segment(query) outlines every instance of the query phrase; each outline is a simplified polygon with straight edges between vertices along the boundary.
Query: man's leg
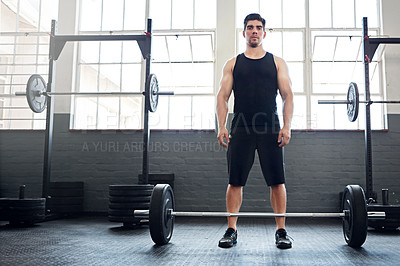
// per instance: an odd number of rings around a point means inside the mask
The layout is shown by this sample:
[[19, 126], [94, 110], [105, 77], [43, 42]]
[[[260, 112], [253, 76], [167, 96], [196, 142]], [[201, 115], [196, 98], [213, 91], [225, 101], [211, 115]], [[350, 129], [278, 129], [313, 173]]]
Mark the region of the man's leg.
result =
[[[227, 189], [226, 196], [226, 207], [228, 212], [236, 213], [239, 212], [240, 207], [242, 202], [242, 186], [233, 186], [229, 184]], [[237, 231], [236, 229], [237, 217], [228, 217], [228, 228], [223, 236], [220, 240], [218, 246], [224, 248], [229, 248], [236, 244], [237, 240]]]
[[[275, 213], [286, 213], [286, 189], [284, 184], [280, 184], [276, 185], [270, 187], [271, 197], [271, 204], [273, 208]], [[275, 235], [275, 242], [278, 248], [285, 249], [292, 247], [292, 243], [287, 235], [285, 228], [285, 217], [275, 217], [276, 223], [276, 227], [277, 229]]]
[[[275, 213], [285, 213], [286, 211], [286, 200], [287, 202], [286, 193], [286, 189], [284, 184], [280, 184], [278, 185], [274, 185], [270, 187], [270, 198], [272, 207]], [[285, 229], [285, 217], [275, 217], [277, 229]]]
[[[227, 212], [234, 213], [235, 213], [239, 212], [242, 202], [242, 186], [233, 186], [229, 184], [227, 189], [226, 196], [226, 202]], [[228, 228], [232, 228], [236, 230], [236, 225], [238, 217], [228, 217]]]

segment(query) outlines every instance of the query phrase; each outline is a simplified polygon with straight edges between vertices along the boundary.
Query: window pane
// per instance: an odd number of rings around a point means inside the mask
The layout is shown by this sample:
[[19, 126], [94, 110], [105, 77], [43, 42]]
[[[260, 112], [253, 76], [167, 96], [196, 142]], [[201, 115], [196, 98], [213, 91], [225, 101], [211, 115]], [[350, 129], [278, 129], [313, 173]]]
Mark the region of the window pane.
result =
[[304, 0], [283, 0], [283, 27], [292, 28], [301, 28], [305, 26], [305, 4]]
[[[285, 60], [292, 61], [303, 61], [304, 59], [304, 49], [303, 44], [304, 42], [303, 38], [303, 34], [300, 32], [286, 32], [288, 33], [283, 33], [283, 57]], [[295, 44], [297, 45], [292, 45]]]
[[[4, 31], [14, 32], [17, 31], [17, 23], [16, 25], [17, 19], [17, 2], [13, 0], [4, 0], [0, 3], [2, 7], [2, 15], [1, 13], [0, 20], [1, 30]], [[12, 39], [11, 43], [12, 42], [13, 42], [14, 37], [7, 37]], [[2, 36], [0, 39], [7, 38]], [[5, 5], [8, 7], [7, 9], [4, 7]], [[5, 11], [8, 9], [10, 10], [7, 12]]]
[[193, 0], [172, 0], [172, 28], [175, 29], [192, 29], [193, 27]]
[[266, 36], [263, 42], [263, 45], [264, 49], [271, 53], [272, 53], [277, 56], [282, 57], [282, 33], [280, 32], [267, 32]]
[[310, 23], [310, 27], [313, 28], [327, 28], [331, 27], [331, 0], [309, 0]]
[[364, 17], [368, 17], [368, 27], [379, 27], [378, 12], [378, 4], [377, 0], [356, 0], [356, 24], [358, 28], [362, 28], [362, 18]]
[[141, 51], [136, 41], [124, 41], [126, 42], [122, 42], [123, 49], [123, 53], [122, 62], [127, 63], [137, 62], [137, 63], [141, 62], [142, 58], [143, 58], [142, 55]]
[[295, 92], [303, 92], [304, 90], [304, 74], [303, 70], [304, 64], [302, 63], [289, 63], [291, 62], [287, 63], [289, 71], [289, 73], [292, 83], [292, 91]]
[[259, 1], [257, 0], [248, 0], [244, 1], [238, 0], [236, 2], [236, 24], [237, 28], [243, 29], [245, 27], [244, 26], [243, 22], [246, 16], [251, 13], [259, 13]]
[[333, 129], [334, 127], [334, 105], [330, 104], [318, 104], [318, 100], [333, 100], [333, 96], [312, 96], [311, 99], [311, 128], [314, 129]]
[[103, 31], [108, 30], [122, 30], [123, 28], [123, 0], [103, 0], [103, 14], [102, 29]]
[[[299, 95], [295, 95], [294, 100], [295, 110], [293, 115], [292, 124], [293, 128], [300, 129], [306, 129], [307, 127], [307, 101], [305, 96]], [[283, 121], [281, 118], [281, 126], [283, 125]]]
[[97, 99], [95, 98], [83, 97], [79, 97], [75, 98], [75, 112], [74, 121], [74, 128], [79, 129], [96, 129], [96, 117], [97, 103]]
[[98, 112], [97, 129], [113, 129], [118, 128], [119, 118], [118, 119], [119, 107], [119, 99], [115, 97], [99, 97], [98, 102]]
[[272, 1], [260, 1], [260, 11], [261, 15], [265, 18], [266, 22], [266, 28], [282, 28], [282, 5], [281, 0], [276, 0]]
[[81, 62], [86, 63], [98, 63], [99, 61], [99, 55], [100, 43], [98, 42], [81, 42], [79, 43], [80, 47], [80, 56]]
[[123, 64], [122, 67], [122, 74], [121, 81], [122, 79], [121, 90], [124, 91], [128, 91], [133, 92], [131, 91], [139, 92], [141, 89], [141, 65], [139, 64]]
[[206, 35], [202, 36], [191, 36], [190, 41], [191, 39], [191, 43], [193, 55], [193, 61], [212, 61], [213, 59], [213, 53], [212, 40], [211, 35]]
[[189, 37], [187, 36], [167, 36], [167, 40], [170, 58], [172, 62], [192, 61], [192, 56]]
[[49, 32], [51, 29], [51, 20], [56, 20], [58, 17], [58, 2], [60, 1], [48, 0], [41, 0], [41, 8], [40, 29], [39, 31], [45, 32]]
[[360, 37], [338, 37], [337, 40], [337, 44], [335, 54], [335, 58], [334, 56], [335, 61], [356, 61], [358, 57], [362, 54], [362, 38]]
[[121, 65], [119, 64], [109, 64], [105, 65], [100, 65], [99, 80], [99, 91], [120, 91], [120, 83]]
[[20, 0], [19, 7], [19, 19], [18, 30], [21, 31], [31, 32], [32, 31], [38, 31], [39, 16], [40, 6], [40, 1], [38, 0]]
[[[164, 97], [159, 97], [159, 100], [156, 112], [151, 112], [149, 118], [149, 127], [152, 129], [168, 129], [169, 109], [169, 96], [162, 96]], [[170, 119], [174, 119], [172, 116]]]
[[333, 27], [336, 28], [354, 28], [355, 26], [354, 21], [355, 23], [354, 14], [354, 0], [332, 0], [333, 2]]
[[194, 96], [193, 99], [193, 116], [192, 129], [214, 129], [215, 127], [215, 97], [213, 96]]
[[317, 34], [313, 39], [313, 44], [312, 59], [314, 62], [317, 61], [332, 61], [334, 57], [334, 53], [336, 44], [337, 37], [326, 36], [322, 36]]
[[120, 126], [118, 126], [122, 129], [140, 129], [141, 127], [142, 111], [142, 105], [143, 97], [139, 96], [140, 97], [130, 96], [128, 97], [121, 97], [121, 107], [120, 122]]
[[147, 23], [145, 20], [145, 16], [146, 0], [125, 0], [124, 15], [124, 30], [145, 30], [145, 24]]
[[82, 31], [96, 31], [100, 30], [101, 24], [101, 19], [102, 1], [100, 0], [86, 0], [81, 2], [80, 27], [81, 32]]
[[195, 13], [194, 28], [199, 29], [211, 29], [216, 28], [216, 0], [195, 0]]
[[111, 41], [113, 42], [107, 41], [103, 41], [105, 42], [101, 42], [101, 46], [100, 61], [102, 63], [114, 63], [121, 62], [121, 51], [122, 43], [117, 41]]
[[180, 96], [170, 97], [170, 126], [169, 124], [170, 129], [192, 129], [191, 108], [192, 104], [191, 103], [191, 97], [184, 96], [178, 97]]
[[166, 37], [164, 36], [154, 36], [152, 44], [152, 57], [154, 60], [154, 62], [169, 62], [169, 57], [166, 42]]
[[152, 73], [156, 73], [159, 84], [160, 90], [161, 90], [165, 87], [171, 87], [175, 86], [175, 81], [174, 77], [172, 73], [172, 69], [170, 64], [164, 64], [162, 64], [156, 63], [152, 64]]
[[80, 72], [79, 76], [80, 78], [79, 87], [79, 91], [90, 91], [94, 92], [95, 91], [99, 91], [97, 90], [98, 70], [99, 66], [97, 65], [80, 65]]
[[156, 18], [158, 19], [153, 19], [152, 26], [155, 30], [158, 29], [170, 29], [171, 27], [171, 0], [151, 0], [150, 3], [150, 17], [152, 18]]

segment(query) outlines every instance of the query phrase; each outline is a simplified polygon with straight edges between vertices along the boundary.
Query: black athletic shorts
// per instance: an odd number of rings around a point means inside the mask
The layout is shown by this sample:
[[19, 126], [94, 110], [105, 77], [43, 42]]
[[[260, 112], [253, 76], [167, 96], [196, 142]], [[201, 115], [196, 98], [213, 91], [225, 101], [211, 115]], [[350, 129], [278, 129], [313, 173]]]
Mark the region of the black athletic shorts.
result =
[[285, 183], [285, 176], [283, 152], [283, 148], [279, 147], [278, 138], [279, 130], [257, 130], [256, 128], [246, 127], [241, 128], [237, 127], [231, 134], [227, 154], [229, 180], [229, 184], [236, 186], [245, 186], [248, 176], [254, 162], [255, 154], [255, 150], [257, 150], [262, 172], [268, 186], [271, 186]]

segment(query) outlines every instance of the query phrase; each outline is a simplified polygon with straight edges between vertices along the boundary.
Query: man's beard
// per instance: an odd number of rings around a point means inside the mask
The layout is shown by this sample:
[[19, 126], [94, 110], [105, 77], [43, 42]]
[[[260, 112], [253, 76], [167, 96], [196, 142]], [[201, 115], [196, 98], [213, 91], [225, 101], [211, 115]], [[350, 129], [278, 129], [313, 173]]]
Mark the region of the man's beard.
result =
[[249, 46], [253, 48], [255, 48], [259, 46], [259, 43], [249, 42]]

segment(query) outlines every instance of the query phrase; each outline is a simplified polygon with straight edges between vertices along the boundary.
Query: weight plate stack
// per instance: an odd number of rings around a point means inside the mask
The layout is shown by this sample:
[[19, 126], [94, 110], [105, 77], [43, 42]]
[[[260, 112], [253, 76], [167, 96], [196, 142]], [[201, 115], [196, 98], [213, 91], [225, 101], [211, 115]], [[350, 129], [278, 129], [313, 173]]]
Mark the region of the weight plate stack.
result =
[[26, 198], [22, 199], [14, 198], [0, 198], [0, 220], [5, 221], [9, 221], [11, 225], [32, 225], [45, 219], [45, 210], [46, 198]]
[[50, 198], [48, 198], [47, 203], [46, 209], [52, 214], [61, 214], [66, 215], [73, 214], [75, 215], [83, 212], [84, 186], [84, 182], [51, 182], [49, 188], [49, 194]]
[[109, 185], [109, 209], [108, 214], [109, 221], [114, 222], [122, 222], [125, 227], [131, 227], [135, 225], [139, 225], [144, 223], [148, 221], [137, 218], [133, 218], [133, 210], [148, 210], [150, 206], [150, 202], [151, 196], [154, 186], [152, 185]]
[[380, 231], [393, 231], [400, 227], [400, 205], [393, 205], [373, 204], [368, 204], [367, 207], [368, 211], [377, 212], [385, 212], [387, 218], [383, 219], [368, 219], [368, 225], [373, 228]]

